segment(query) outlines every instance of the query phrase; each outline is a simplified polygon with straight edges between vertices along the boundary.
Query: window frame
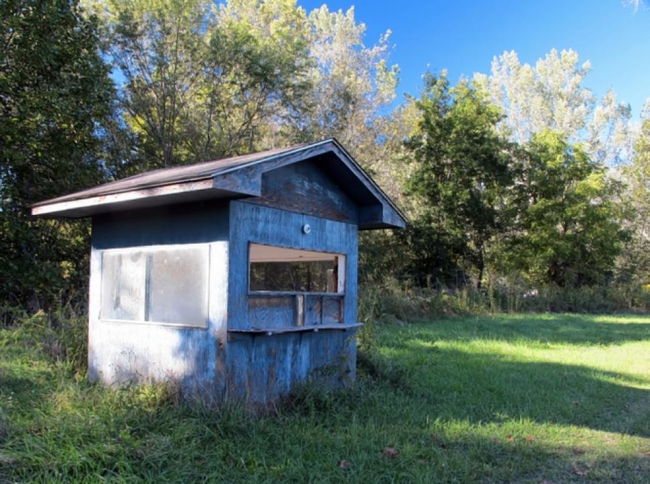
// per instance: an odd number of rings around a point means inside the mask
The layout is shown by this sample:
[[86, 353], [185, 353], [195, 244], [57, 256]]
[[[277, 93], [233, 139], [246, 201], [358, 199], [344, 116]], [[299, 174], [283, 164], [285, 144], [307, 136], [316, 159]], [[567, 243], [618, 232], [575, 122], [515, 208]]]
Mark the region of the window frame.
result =
[[[100, 268], [99, 273], [99, 309], [98, 320], [104, 323], [120, 323], [162, 326], [190, 329], [204, 330], [208, 328], [210, 318], [211, 302], [210, 291], [211, 277], [211, 248], [209, 244], [173, 244], [169, 245], [141, 246], [133, 247], [104, 249], [100, 250], [99, 263]], [[179, 250], [186, 249], [202, 249], [205, 253], [207, 267], [205, 273], [205, 310], [206, 316], [203, 322], [194, 324], [156, 321], [148, 321], [144, 319], [146, 316], [146, 307], [149, 296], [147, 292], [150, 286], [147, 274], [150, 271], [145, 262], [144, 272], [145, 270], [142, 306], [139, 311], [143, 318], [142, 320], [138, 320], [107, 318], [103, 317], [103, 311], [104, 299], [106, 296], [104, 289], [104, 254], [130, 254], [136, 252], [141, 252], [146, 258], [149, 253], [155, 252]]]
[[[247, 296], [289, 296], [293, 295], [298, 296], [302, 295], [311, 296], [345, 297], [346, 293], [346, 289], [345, 285], [347, 272], [346, 267], [346, 263], [347, 257], [345, 253], [318, 250], [301, 247], [293, 247], [282, 245], [249, 241], [247, 247], [247, 275]], [[286, 291], [264, 290], [251, 290], [251, 250], [253, 245], [300, 251], [321, 253], [334, 256], [337, 261], [337, 288], [336, 292], [319, 291]]]

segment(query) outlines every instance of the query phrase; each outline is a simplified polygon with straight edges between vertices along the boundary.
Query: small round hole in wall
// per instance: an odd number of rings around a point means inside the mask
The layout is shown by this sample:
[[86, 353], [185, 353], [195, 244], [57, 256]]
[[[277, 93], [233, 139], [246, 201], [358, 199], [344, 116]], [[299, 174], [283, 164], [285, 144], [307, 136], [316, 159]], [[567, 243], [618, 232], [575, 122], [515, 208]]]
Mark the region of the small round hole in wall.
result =
[[305, 224], [302, 226], [302, 230], [303, 234], [307, 235], [308, 234], [311, 232], [311, 227], [309, 224]]

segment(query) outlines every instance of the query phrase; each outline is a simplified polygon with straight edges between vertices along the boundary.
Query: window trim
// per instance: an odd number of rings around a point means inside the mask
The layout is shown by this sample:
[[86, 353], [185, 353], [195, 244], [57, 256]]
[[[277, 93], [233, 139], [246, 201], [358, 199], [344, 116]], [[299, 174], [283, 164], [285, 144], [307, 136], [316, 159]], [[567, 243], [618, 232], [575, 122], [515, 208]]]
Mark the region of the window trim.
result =
[[[300, 295], [330, 297], [345, 297], [346, 293], [346, 289], [345, 285], [346, 281], [347, 269], [346, 262], [348, 256], [344, 253], [319, 250], [302, 247], [295, 247], [283, 245], [249, 241], [247, 245], [246, 259], [247, 265], [247, 272], [246, 276], [247, 280], [247, 296], [296, 296]], [[251, 252], [251, 247], [255, 245], [310, 252], [316, 252], [335, 256], [337, 259], [337, 292], [311, 291], [284, 291], [262, 290], [251, 290], [251, 262], [250, 258]]]
[[[206, 330], [209, 325], [211, 309], [211, 257], [212, 257], [210, 244], [201, 243], [199, 244], [178, 244], [162, 245], [140, 246], [132, 247], [103, 249], [99, 251], [99, 309], [98, 320], [103, 323], [119, 323], [162, 326], [189, 329], [202, 330]], [[207, 251], [207, 266], [205, 278], [206, 290], [206, 319], [200, 324], [193, 324], [157, 321], [148, 321], [144, 319], [146, 312], [146, 307], [148, 296], [146, 292], [148, 285], [145, 274], [145, 287], [143, 297], [141, 312], [143, 316], [143, 320], [132, 320], [108, 318], [103, 318], [103, 306], [105, 294], [104, 287], [104, 253], [126, 254], [137, 252], [146, 253], [169, 250], [188, 249], [199, 248]], [[145, 266], [145, 273], [147, 269]]]

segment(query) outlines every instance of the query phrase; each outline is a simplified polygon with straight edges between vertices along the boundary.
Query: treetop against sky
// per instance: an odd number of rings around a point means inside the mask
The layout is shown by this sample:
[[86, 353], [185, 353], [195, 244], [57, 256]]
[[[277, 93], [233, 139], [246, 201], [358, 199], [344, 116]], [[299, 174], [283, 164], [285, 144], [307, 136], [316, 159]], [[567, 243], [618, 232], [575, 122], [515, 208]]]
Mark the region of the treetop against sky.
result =
[[533, 64], [552, 49], [573, 49], [579, 53], [581, 61], [591, 61], [592, 68], [586, 83], [598, 98], [602, 97], [610, 87], [618, 94], [619, 100], [631, 104], [634, 119], [638, 118], [645, 101], [650, 95], [650, 10], [647, 2], [618, 0], [547, 0], [540, 2], [470, 0], [459, 2], [440, 0], [410, 0], [406, 2], [386, 0], [297, 0], [308, 12], [324, 3], [332, 10], [355, 8], [356, 20], [367, 25], [366, 43], [372, 43], [388, 30], [392, 31], [391, 42], [394, 46], [391, 61], [400, 65], [401, 74], [400, 93], [416, 94], [422, 85], [421, 76], [427, 68], [433, 71], [447, 69], [452, 82], [463, 76], [472, 77], [475, 72], [489, 73], [493, 57], [513, 50], [517, 52], [522, 63]]

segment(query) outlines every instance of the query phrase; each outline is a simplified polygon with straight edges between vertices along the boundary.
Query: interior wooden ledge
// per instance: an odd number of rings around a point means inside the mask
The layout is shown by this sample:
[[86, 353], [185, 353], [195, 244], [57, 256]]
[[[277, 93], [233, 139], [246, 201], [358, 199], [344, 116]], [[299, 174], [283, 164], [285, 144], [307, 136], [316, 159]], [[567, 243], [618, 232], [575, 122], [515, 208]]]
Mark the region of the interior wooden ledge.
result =
[[334, 324], [324, 324], [318, 325], [298, 326], [275, 328], [261, 328], [229, 329], [227, 333], [234, 334], [240, 334], [263, 335], [270, 336], [280, 334], [302, 332], [317, 332], [323, 330], [339, 330], [346, 331], [357, 328], [363, 325], [362, 323], [343, 324], [338, 323]]

